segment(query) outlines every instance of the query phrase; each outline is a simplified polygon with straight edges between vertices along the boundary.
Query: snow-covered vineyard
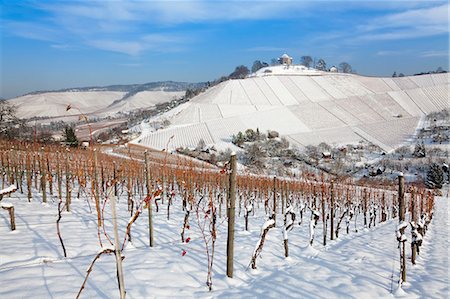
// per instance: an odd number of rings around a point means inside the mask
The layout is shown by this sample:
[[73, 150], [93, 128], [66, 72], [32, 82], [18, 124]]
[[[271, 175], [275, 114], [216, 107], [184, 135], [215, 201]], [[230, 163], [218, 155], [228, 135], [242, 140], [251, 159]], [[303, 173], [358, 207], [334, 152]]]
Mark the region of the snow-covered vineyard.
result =
[[[449, 291], [448, 262], [448, 198], [435, 196], [430, 191], [405, 184], [401, 176], [389, 186], [357, 186], [350, 180], [333, 182], [329, 178], [305, 173], [296, 179], [236, 175], [234, 157], [225, 169], [217, 170], [195, 167], [187, 162], [156, 164], [134, 158], [124, 159], [89, 150], [66, 150], [54, 146], [35, 148], [30, 144], [1, 142], [0, 147], [1, 165], [0, 262], [0, 298], [119, 298], [119, 284], [129, 298], [177, 297], [304, 298], [446, 298]], [[228, 275], [229, 231], [234, 233], [234, 262], [232, 278]], [[234, 229], [229, 230], [230, 220], [235, 218]], [[406, 275], [401, 282], [401, 269]]]
[[[59, 117], [84, 114], [89, 115], [91, 114], [97, 117], [104, 117], [113, 116], [120, 112], [132, 111], [137, 109], [150, 107], [160, 103], [168, 102], [174, 99], [180, 98], [185, 93], [174, 91], [141, 91], [127, 98], [127, 100], [122, 100], [127, 94], [126, 92], [112, 91], [66, 91], [64, 92], [52, 92], [32, 94], [22, 96], [10, 100], [11, 103], [17, 107], [17, 113], [18, 117], [22, 118], [41, 117], [45, 118], [54, 117]], [[72, 104], [77, 109], [66, 110], [68, 104]]]
[[214, 144], [220, 148], [230, 146], [231, 136], [239, 131], [258, 128], [263, 132], [267, 130], [275, 130], [298, 146], [315, 145], [323, 141], [332, 144], [353, 143], [362, 140], [367, 140], [388, 151], [396, 147], [414, 134], [422, 115], [449, 108], [449, 77], [447, 73], [393, 78], [366, 77], [350, 74], [331, 73], [316, 71], [304, 72], [282, 69], [286, 66], [277, 66], [260, 70], [254, 77], [237, 80], [229, 80], [209, 89], [167, 116], [172, 125], [166, 129], [151, 133], [146, 132], [133, 142], [156, 149], [166, 149], [168, 137], [174, 136], [169, 145], [169, 149], [180, 147], [195, 147], [201, 138], [208, 144]]

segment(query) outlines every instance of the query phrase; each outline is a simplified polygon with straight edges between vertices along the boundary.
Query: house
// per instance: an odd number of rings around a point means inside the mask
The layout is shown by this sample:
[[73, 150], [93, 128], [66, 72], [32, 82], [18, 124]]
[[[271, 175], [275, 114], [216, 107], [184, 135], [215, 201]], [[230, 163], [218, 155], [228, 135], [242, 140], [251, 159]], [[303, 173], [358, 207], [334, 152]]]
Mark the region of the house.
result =
[[329, 72], [337, 73], [338, 71], [338, 69], [334, 66], [332, 66], [329, 70]]
[[322, 153], [322, 158], [325, 159], [331, 159], [332, 157], [331, 153], [327, 151], [323, 152]]

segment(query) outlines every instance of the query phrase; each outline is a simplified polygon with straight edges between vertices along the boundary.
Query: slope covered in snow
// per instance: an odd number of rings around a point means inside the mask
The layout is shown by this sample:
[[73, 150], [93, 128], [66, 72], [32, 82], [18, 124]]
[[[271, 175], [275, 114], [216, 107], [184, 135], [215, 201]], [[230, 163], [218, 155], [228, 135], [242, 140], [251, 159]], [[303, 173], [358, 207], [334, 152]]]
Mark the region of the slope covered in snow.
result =
[[[95, 117], [100, 117], [115, 116], [118, 112], [125, 113], [140, 109], [145, 109], [161, 103], [168, 102], [181, 97], [185, 94], [186, 88], [192, 88], [204, 86], [202, 83], [195, 84], [180, 82], [157, 82], [144, 84], [126, 85], [119, 85], [103, 87], [96, 87], [76, 88], [64, 90], [47, 92], [36, 92], [8, 100], [9, 102], [17, 107], [17, 116], [21, 118], [41, 117], [46, 118], [54, 118], [80, 114], [81, 113]], [[66, 111], [66, 108], [69, 103], [74, 109]]]
[[[223, 217], [218, 219], [216, 250], [213, 269], [213, 290], [209, 293], [205, 283], [207, 263], [201, 235], [193, 215], [189, 232], [190, 243], [180, 243], [180, 232], [184, 214], [181, 210], [181, 198], [176, 196], [169, 221], [164, 208], [153, 214], [155, 229], [155, 247], [148, 248], [148, 228], [146, 215], [142, 215], [133, 226], [132, 233], [133, 242], [128, 244], [123, 252], [123, 264], [127, 298], [161, 298], [165, 297], [196, 298], [402, 298], [447, 298], [450, 284], [448, 275], [449, 259], [449, 209], [448, 198], [436, 198], [435, 215], [424, 238], [419, 258], [413, 267], [410, 262], [410, 250], [407, 250], [407, 280], [401, 292], [396, 291], [399, 274], [398, 249], [395, 234], [398, 220], [394, 219], [371, 228], [363, 228], [362, 217], [358, 217], [359, 233], [354, 231], [352, 221], [350, 234], [346, 234], [344, 229], [337, 240], [329, 241], [326, 247], [318, 239], [311, 248], [308, 244], [310, 212], [306, 212], [301, 226], [296, 225], [289, 235], [289, 258], [284, 258], [282, 226], [281, 222], [269, 232], [256, 271], [247, 268], [265, 220], [264, 207], [257, 208], [255, 215], [249, 215], [249, 231], [245, 231], [243, 217], [236, 217], [234, 279], [226, 278], [226, 222]], [[0, 298], [75, 298], [83, 282], [88, 267], [100, 249], [97, 236], [97, 217], [95, 212], [90, 212], [84, 196], [72, 201], [72, 212], [63, 212], [60, 225], [68, 256], [64, 259], [56, 231], [57, 203], [52, 200], [42, 205], [40, 194], [34, 194], [34, 201], [28, 203], [26, 195], [16, 192], [10, 197], [3, 199], [2, 205], [15, 205], [17, 231], [10, 232], [8, 213], [0, 213], [0, 279], [1, 283]], [[114, 255], [103, 255], [96, 263], [80, 298], [119, 298]], [[119, 239], [123, 242], [125, 229], [130, 217], [127, 208], [126, 194], [121, 194], [118, 204]], [[112, 235], [110, 207], [106, 205], [104, 225], [108, 233]], [[317, 239], [321, 238], [322, 226], [316, 227]], [[406, 232], [409, 239], [410, 235], [409, 227]]]
[[[211, 88], [191, 100], [189, 106], [167, 116], [171, 123], [170, 130], [174, 141], [171, 149], [175, 149], [175, 144], [182, 146], [191, 146], [198, 143], [199, 139], [212, 140], [212, 144], [224, 146], [223, 140], [230, 140], [231, 134], [248, 129], [275, 130], [300, 146], [324, 142], [337, 144], [367, 140], [378, 145], [386, 151], [396, 148], [409, 137], [414, 134], [420, 119], [424, 114], [450, 107], [449, 98], [449, 74], [436, 74], [397, 78], [381, 78], [317, 71], [298, 66], [277, 66], [264, 68], [246, 79], [229, 80]], [[160, 149], [161, 139], [167, 134], [162, 130], [141, 136], [133, 142], [153, 148]], [[209, 137], [191, 134], [192, 139], [187, 142], [182, 141], [189, 133], [190, 125], [206, 124], [209, 129]], [[228, 124], [229, 128], [220, 128], [220, 133], [213, 132], [215, 129]]]

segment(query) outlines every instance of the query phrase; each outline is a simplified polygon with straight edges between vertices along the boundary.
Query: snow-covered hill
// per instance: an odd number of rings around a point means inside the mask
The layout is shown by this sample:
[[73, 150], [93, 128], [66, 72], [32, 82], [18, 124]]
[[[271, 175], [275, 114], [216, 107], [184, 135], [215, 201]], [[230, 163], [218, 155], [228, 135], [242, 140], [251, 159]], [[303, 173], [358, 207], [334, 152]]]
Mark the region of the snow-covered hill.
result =
[[[142, 84], [126, 85], [116, 85], [104, 87], [94, 87], [74, 88], [56, 91], [40, 92], [36, 92], [8, 100], [17, 107], [17, 115], [21, 118], [27, 118], [38, 117], [49, 118], [64, 117], [81, 113], [96, 117], [100, 117], [115, 116], [118, 112], [125, 113], [138, 109], [143, 109], [148, 108], [160, 103], [168, 102], [175, 99], [180, 98], [184, 95], [187, 88], [195, 88], [205, 85], [202, 83], [188, 83], [167, 81]], [[66, 112], [66, 108], [69, 103], [74, 108]]]
[[144, 134], [133, 142], [156, 149], [162, 149], [166, 147], [168, 137], [174, 136], [171, 140], [170, 149], [181, 147], [195, 147], [201, 138], [208, 144], [214, 144], [220, 148], [230, 146], [232, 134], [248, 129], [275, 130], [288, 138], [290, 142], [301, 147], [322, 142], [333, 144], [350, 143], [367, 140], [378, 145], [389, 152], [414, 134], [420, 119], [425, 114], [450, 107], [449, 100], [449, 74], [438, 74], [393, 78], [366, 77], [357, 75], [316, 71], [298, 66], [276, 66], [262, 69], [248, 78], [236, 80], [229, 80], [211, 88], [194, 98], [175, 114], [166, 115], [172, 125], [166, 129], [151, 133]]

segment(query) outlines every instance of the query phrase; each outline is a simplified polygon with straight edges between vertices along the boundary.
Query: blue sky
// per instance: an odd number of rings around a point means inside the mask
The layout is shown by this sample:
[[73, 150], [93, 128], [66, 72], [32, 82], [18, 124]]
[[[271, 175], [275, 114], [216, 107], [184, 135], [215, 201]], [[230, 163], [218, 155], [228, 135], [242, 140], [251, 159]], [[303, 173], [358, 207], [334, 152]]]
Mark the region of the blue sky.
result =
[[286, 52], [297, 62], [303, 54], [325, 59], [328, 67], [346, 60], [359, 74], [375, 76], [389, 76], [395, 71], [407, 74], [433, 70], [440, 66], [447, 70], [449, 57], [448, 21], [449, 5], [447, 1], [320, 1], [128, 1], [16, 1], [0, 0], [1, 6], [1, 57], [1, 74], [0, 97], [9, 98], [36, 90], [49, 90], [72, 87], [138, 83], [166, 80], [195, 82], [212, 80], [232, 72], [235, 66], [242, 64], [251, 67], [254, 60], [270, 61]]

